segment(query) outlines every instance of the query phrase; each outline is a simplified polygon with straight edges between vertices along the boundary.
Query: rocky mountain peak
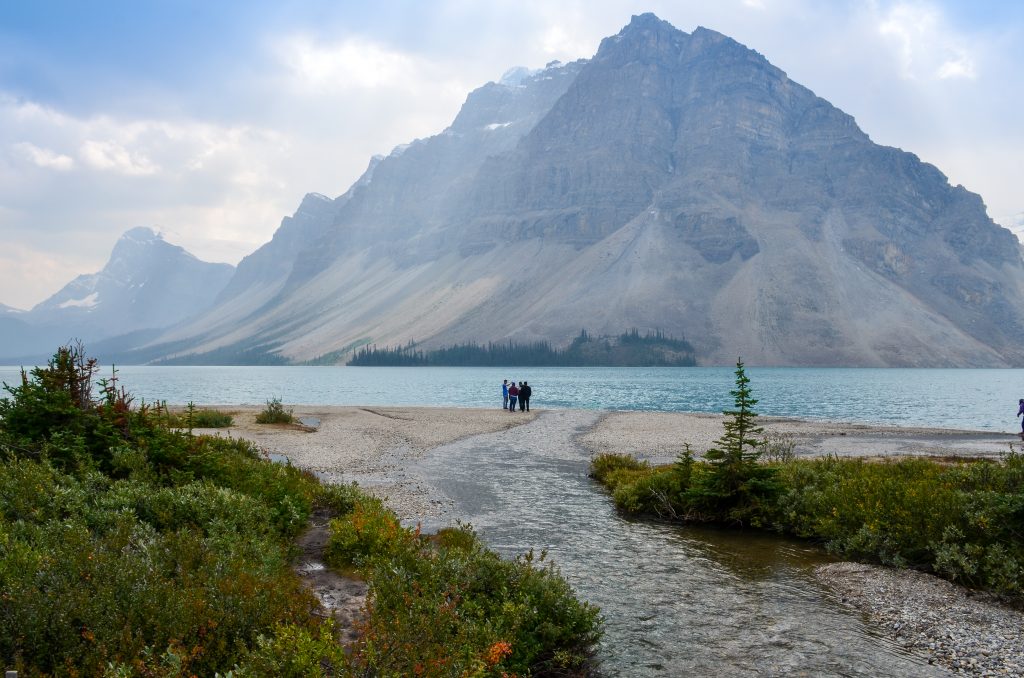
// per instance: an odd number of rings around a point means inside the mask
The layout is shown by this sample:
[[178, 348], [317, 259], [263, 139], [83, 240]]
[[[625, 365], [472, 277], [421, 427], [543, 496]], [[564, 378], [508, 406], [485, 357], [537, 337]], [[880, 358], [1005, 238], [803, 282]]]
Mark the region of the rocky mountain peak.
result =
[[649, 61], [654, 60], [675, 61], [690, 36], [650, 13], [633, 16], [631, 22], [617, 34], [602, 40], [594, 61], [608, 61], [621, 64], [632, 61]]
[[128, 285], [133, 279], [147, 277], [149, 271], [161, 261], [171, 261], [179, 259], [198, 262], [196, 258], [182, 247], [166, 242], [160, 234], [147, 227], [136, 227], [125, 232], [117, 241], [112, 251], [111, 256], [99, 275]]
[[729, 364], [738, 355], [764, 365], [1024, 365], [1024, 261], [1010, 233], [992, 224], [978, 195], [950, 186], [942, 172], [903, 150], [875, 145], [850, 116], [796, 82], [755, 51], [711, 29], [682, 32], [652, 14], [642, 14], [602, 43], [594, 59], [539, 70], [515, 69], [471, 92], [451, 127], [380, 159], [345, 195], [330, 203], [308, 197], [270, 243], [245, 261], [219, 305], [172, 339], [191, 342], [196, 352], [257, 347], [290, 360], [306, 360], [368, 341], [399, 346], [413, 339], [429, 347], [465, 341], [545, 340], [565, 344], [583, 328], [614, 335], [629, 327], [687, 336], [704, 364]]

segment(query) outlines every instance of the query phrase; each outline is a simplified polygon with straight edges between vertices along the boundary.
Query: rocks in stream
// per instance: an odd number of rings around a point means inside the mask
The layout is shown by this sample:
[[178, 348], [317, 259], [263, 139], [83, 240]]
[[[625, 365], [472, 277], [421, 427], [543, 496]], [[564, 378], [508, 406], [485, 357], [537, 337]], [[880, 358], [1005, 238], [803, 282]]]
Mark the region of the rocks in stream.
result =
[[892, 639], [911, 652], [925, 655], [930, 663], [937, 664], [959, 674], [982, 676], [1024, 675], [1024, 613], [1001, 604], [994, 596], [971, 591], [931, 575], [909, 570], [899, 570], [855, 563], [843, 562], [821, 566], [816, 569], [817, 577], [838, 594], [841, 601], [860, 610]]

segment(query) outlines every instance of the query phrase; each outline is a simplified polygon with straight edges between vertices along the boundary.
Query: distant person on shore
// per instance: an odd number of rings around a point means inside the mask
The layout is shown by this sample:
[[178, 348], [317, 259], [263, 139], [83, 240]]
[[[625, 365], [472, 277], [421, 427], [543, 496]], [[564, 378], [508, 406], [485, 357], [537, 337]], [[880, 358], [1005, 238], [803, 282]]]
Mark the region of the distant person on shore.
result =
[[509, 405], [509, 411], [515, 412], [517, 403], [517, 399], [519, 390], [514, 380], [508, 385]]
[[508, 409], [509, 398], [508, 379], [504, 379], [502, 387], [503, 399], [503, 409]]
[[523, 381], [520, 386], [519, 393], [520, 410], [529, 412], [529, 403], [532, 392], [532, 387], [530, 387], [526, 381]]
[[[1019, 406], [1017, 416], [1021, 416], [1024, 415], [1024, 399], [1019, 399]], [[1021, 424], [1022, 428], [1021, 433], [1021, 438], [1024, 442], [1024, 418], [1022, 418]]]

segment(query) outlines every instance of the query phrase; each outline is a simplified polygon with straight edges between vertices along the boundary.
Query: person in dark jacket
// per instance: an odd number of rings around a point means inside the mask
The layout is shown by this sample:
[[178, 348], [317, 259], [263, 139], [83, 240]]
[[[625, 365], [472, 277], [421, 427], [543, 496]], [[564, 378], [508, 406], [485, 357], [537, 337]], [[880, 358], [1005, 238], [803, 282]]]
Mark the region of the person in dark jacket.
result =
[[528, 382], [524, 381], [519, 390], [519, 399], [521, 411], [530, 411], [529, 402], [530, 404], [530, 398], [532, 394], [532, 387], [528, 386]]
[[[1018, 416], [1024, 415], [1024, 399], [1019, 399], [1019, 407], [1017, 415]], [[1022, 429], [1020, 435], [1023, 442], [1024, 440], [1024, 418], [1022, 418]]]

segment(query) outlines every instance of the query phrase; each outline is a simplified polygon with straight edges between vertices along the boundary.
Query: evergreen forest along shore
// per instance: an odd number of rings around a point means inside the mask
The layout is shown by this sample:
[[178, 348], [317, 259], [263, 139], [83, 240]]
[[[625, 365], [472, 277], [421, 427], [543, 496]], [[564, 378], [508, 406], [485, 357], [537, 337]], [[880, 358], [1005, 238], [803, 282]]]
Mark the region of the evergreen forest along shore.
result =
[[1024, 602], [1024, 457], [1010, 445], [1001, 460], [911, 458], [878, 460], [849, 458], [794, 459], [791, 440], [765, 435], [758, 423], [749, 381], [741, 361], [737, 362], [733, 409], [725, 411], [724, 434], [702, 459], [697, 459], [685, 443], [674, 465], [652, 466], [629, 455], [603, 454], [592, 459], [591, 474], [609, 490], [617, 507], [627, 513], [686, 523], [709, 523], [772, 530], [818, 541], [830, 551], [844, 558], [927, 571], [968, 587], [987, 590], [1020, 603]]
[[[642, 335], [635, 328], [616, 336], [593, 336], [584, 329], [565, 349], [556, 349], [547, 341], [522, 343], [512, 340], [500, 343], [490, 342], [484, 345], [471, 342], [429, 350], [418, 349], [414, 343], [403, 347], [387, 347], [379, 348], [375, 345], [364, 346], [356, 350], [347, 364], [354, 366], [540, 367], [597, 367], [624, 366], [691, 367], [696, 365], [694, 347], [684, 339], [677, 339], [659, 331]], [[318, 364], [328, 364], [340, 356], [328, 355], [314, 362]]]
[[[46, 366], [24, 373], [0, 403], [0, 665], [21, 675], [171, 676], [528, 675], [587, 675], [602, 626], [597, 608], [579, 601], [553, 565], [529, 553], [515, 560], [502, 560], [485, 548], [465, 525], [429, 536], [404, 527], [383, 504], [352, 485], [329, 485], [291, 466], [271, 463], [246, 440], [192, 435], [193, 411], [183, 419], [135, 401], [113, 378], [96, 381], [98, 365], [78, 347], [61, 347]], [[332, 515], [324, 558], [346, 576], [366, 581], [369, 592], [351, 643], [342, 645], [340, 630], [293, 569], [297, 537], [304, 532], [314, 511]]]

